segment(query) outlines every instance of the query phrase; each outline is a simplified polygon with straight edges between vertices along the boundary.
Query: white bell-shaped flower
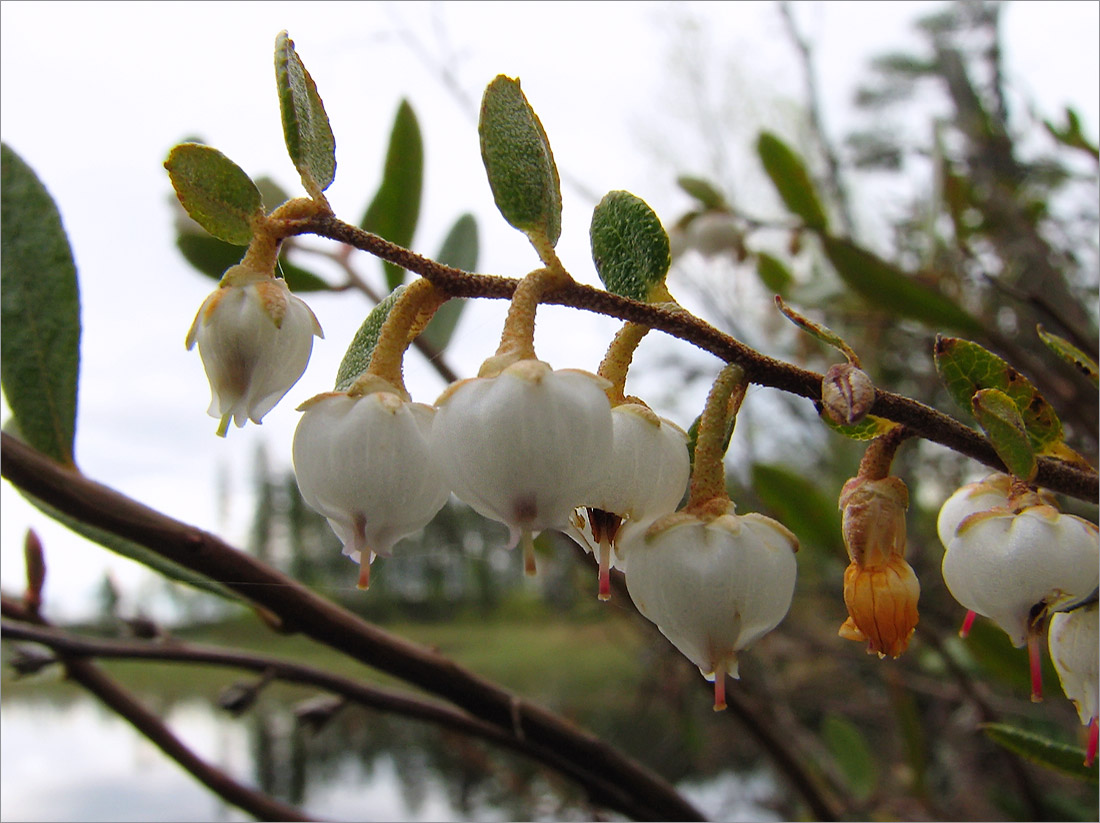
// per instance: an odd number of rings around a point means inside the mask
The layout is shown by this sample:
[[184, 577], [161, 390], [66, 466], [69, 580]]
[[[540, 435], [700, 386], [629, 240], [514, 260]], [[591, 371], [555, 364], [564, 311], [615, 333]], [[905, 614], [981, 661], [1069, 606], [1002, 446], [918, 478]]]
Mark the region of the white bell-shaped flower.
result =
[[344, 553], [360, 564], [360, 588], [369, 585], [369, 565], [375, 555], [389, 556], [394, 543], [424, 527], [446, 503], [450, 490], [430, 455], [429, 444], [434, 408], [407, 400], [392, 387], [354, 396], [340, 392], [319, 395], [299, 407], [304, 411], [293, 440], [293, 459], [298, 485], [307, 504], [325, 516], [344, 546]]
[[613, 440], [611, 457], [586, 504], [586, 511], [576, 516], [568, 532], [586, 551], [597, 554], [600, 563], [599, 580], [599, 597], [606, 600], [610, 593], [608, 573], [610, 567], [624, 568], [625, 556], [615, 536], [622, 522], [649, 524], [675, 511], [685, 492], [690, 474], [690, 461], [687, 445], [687, 434], [672, 421], [661, 418], [646, 406], [639, 403], [624, 403], [612, 408]]
[[715, 710], [725, 708], [725, 673], [738, 677], [738, 654], [781, 623], [790, 606], [795, 586], [797, 538], [778, 522], [756, 513], [739, 516], [731, 513], [707, 520], [685, 512], [666, 517], [646, 529], [632, 525], [624, 526], [621, 538], [629, 558], [625, 582], [635, 606], [715, 685]]
[[1066, 612], [1055, 613], [1051, 618], [1048, 633], [1048, 649], [1065, 694], [1075, 706], [1082, 724], [1087, 725], [1096, 721], [1100, 707], [1100, 681], [1097, 676], [1100, 665], [1100, 614], [1097, 602]]
[[227, 271], [219, 287], [202, 304], [186, 338], [187, 349], [197, 346], [210, 384], [212, 399], [207, 413], [220, 420], [218, 432], [223, 437], [231, 420], [240, 428], [250, 419], [257, 425], [301, 377], [309, 361], [314, 336], [323, 337], [321, 328], [314, 314], [301, 299], [293, 295], [283, 281], [238, 265]]
[[612, 427], [609, 401], [604, 391], [605, 381], [589, 373], [575, 370], [554, 370], [542, 361], [523, 359], [507, 367], [499, 375], [459, 381], [447, 389], [437, 402], [438, 410], [432, 432], [432, 455], [455, 495], [483, 515], [508, 525], [512, 548], [523, 538], [527, 571], [533, 573], [533, 550], [529, 542], [534, 534], [547, 528], [565, 529], [572, 513], [589, 499], [594, 480], [602, 475], [611, 453]]
[[1096, 525], [1075, 516], [1063, 514], [1043, 503], [1013, 513], [1008, 507], [970, 514], [958, 526], [943, 558], [942, 571], [946, 585], [957, 601], [966, 608], [995, 621], [1009, 636], [1015, 646], [1020, 647], [1026, 643], [1032, 618], [1043, 609], [1051, 609], [1080, 601], [1095, 590], [1100, 569], [1100, 539]]
[[[937, 521], [937, 531], [942, 544], [946, 550], [962, 521], [972, 514], [996, 508], [1010, 507], [1014, 481], [1012, 477], [1003, 473], [992, 473], [979, 481], [967, 484], [961, 487], [946, 500], [940, 510]], [[1044, 490], [1035, 491], [1038, 501], [1054, 506], [1054, 498]]]

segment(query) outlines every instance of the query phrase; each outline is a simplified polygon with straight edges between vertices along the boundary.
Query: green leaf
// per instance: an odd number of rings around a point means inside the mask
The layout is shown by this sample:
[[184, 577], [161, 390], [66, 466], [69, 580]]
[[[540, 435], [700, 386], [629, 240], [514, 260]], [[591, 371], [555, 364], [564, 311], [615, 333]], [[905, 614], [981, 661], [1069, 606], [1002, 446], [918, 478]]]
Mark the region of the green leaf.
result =
[[[422, 195], [424, 154], [422, 137], [414, 111], [406, 100], [401, 100], [391, 132], [382, 181], [360, 224], [361, 228], [403, 247], [410, 248], [418, 220]], [[391, 290], [404, 281], [405, 271], [393, 263], [383, 261], [387, 284]]]
[[[694, 466], [695, 454], [697, 443], [698, 431], [702, 415], [700, 414], [693, 421], [687, 432], [687, 445], [690, 464], [694, 472]], [[722, 449], [722, 454], [725, 454], [728, 450], [736, 424], [736, 416], [732, 416], [727, 420], [726, 429], [724, 435]]]
[[190, 217], [212, 235], [224, 241], [240, 246], [247, 246], [252, 238], [252, 222], [263, 215], [262, 195], [256, 185], [243, 170], [224, 155], [212, 147], [193, 143], [183, 143], [172, 148], [165, 165], [178, 198]]
[[839, 275], [848, 287], [872, 304], [895, 315], [920, 321], [934, 328], [952, 328], [975, 334], [981, 333], [981, 325], [949, 298], [915, 280], [902, 270], [847, 240], [823, 235], [822, 240], [826, 255]]
[[[176, 243], [177, 247], [186, 260], [201, 273], [218, 281], [228, 268], [239, 263], [241, 258], [240, 246], [236, 246], [206, 235], [182, 233], [177, 236]], [[288, 261], [285, 253], [280, 255], [277, 272], [284, 277], [288, 287], [294, 292], [326, 291], [331, 289], [330, 285], [319, 276]]]
[[1010, 398], [1018, 409], [1035, 452], [1039, 454], [1056, 447], [1063, 441], [1063, 429], [1055, 411], [1032, 384], [1020, 373], [1001, 358], [977, 344], [960, 338], [937, 337], [934, 350], [936, 367], [941, 380], [956, 403], [964, 410], [973, 413], [971, 400], [978, 391], [984, 389], [998, 389]]
[[608, 193], [594, 209], [590, 229], [590, 238], [594, 264], [607, 290], [615, 294], [644, 302], [663, 284], [671, 263], [669, 239], [658, 217], [643, 200], [626, 191], [613, 191]]
[[334, 391], [346, 391], [369, 366], [373, 351], [378, 341], [382, 327], [389, 313], [407, 286], [399, 286], [373, 308], [356, 333], [343, 358], [338, 370]]
[[26, 443], [62, 464], [72, 465], [76, 421], [81, 329], [80, 302], [76, 270], [68, 239], [55, 202], [29, 166], [7, 145], [0, 145], [0, 325], [0, 383]]
[[773, 133], [762, 132], [757, 141], [757, 151], [766, 172], [772, 181], [788, 210], [800, 217], [809, 228], [824, 231], [828, 225], [825, 213], [805, 165], [800, 157]]
[[[460, 216], [450, 229], [435, 259], [442, 264], [452, 266], [467, 272], [476, 270], [479, 252], [478, 232], [476, 220], [472, 214], [467, 213]], [[461, 298], [453, 298], [441, 306], [436, 312], [422, 334], [427, 342], [438, 350], [444, 349], [451, 338], [466, 304], [466, 300]]]
[[706, 210], [717, 211], [729, 211], [729, 206], [723, 195], [706, 179], [681, 174], [676, 181], [681, 189], [701, 203]]
[[803, 546], [817, 546], [846, 561], [847, 555], [841, 535], [841, 518], [835, 497], [828, 497], [821, 492], [817, 485], [804, 477], [780, 466], [757, 463], [752, 466], [752, 489], [771, 513], [781, 522], [794, 532]]
[[312, 197], [326, 189], [333, 182], [336, 167], [335, 142], [327, 114], [312, 78], [299, 57], [287, 32], [277, 34], [275, 49], [275, 71], [285, 143], [290, 157], [302, 178], [303, 184]]
[[850, 363], [858, 366], [860, 362], [858, 357], [848, 344], [837, 334], [822, 324], [813, 321], [786, 305], [780, 296], [775, 296], [776, 305], [784, 316], [797, 326], [810, 335], [821, 342], [840, 351]]
[[1094, 385], [1100, 387], [1100, 370], [1095, 360], [1087, 354], [1063, 338], [1045, 331], [1040, 324], [1036, 329], [1040, 338], [1054, 353], [1084, 374]]
[[1098, 781], [1098, 764], [1094, 762], [1092, 766], [1084, 766], [1085, 749], [1057, 742], [1027, 731], [1003, 723], [988, 723], [981, 726], [986, 735], [992, 740], [1003, 747], [1033, 762], [1074, 778], [1096, 785]]
[[857, 727], [845, 718], [835, 713], [829, 713], [824, 719], [821, 729], [821, 735], [831, 754], [843, 773], [856, 798], [864, 801], [872, 794], [878, 781], [878, 772], [877, 763], [864, 736]]
[[985, 432], [995, 450], [1011, 474], [1026, 481], [1032, 480], [1037, 470], [1036, 457], [1026, 428], [1018, 408], [1008, 395], [997, 389], [981, 389], [974, 394], [971, 402], [973, 414]]
[[276, 182], [271, 178], [267, 176], [262, 176], [256, 179], [255, 183], [261, 194], [263, 206], [265, 213], [270, 213], [290, 199], [289, 194]]
[[757, 252], [756, 257], [756, 270], [759, 278], [766, 289], [774, 294], [786, 295], [791, 285], [794, 281], [794, 277], [788, 268], [778, 258], [763, 252]]
[[562, 207], [559, 175], [547, 137], [540, 121], [521, 90], [519, 81], [499, 74], [487, 87], [482, 100], [478, 127], [482, 157], [496, 205], [508, 223], [527, 234], [545, 262], [545, 244], [552, 249], [560, 237]]
[[820, 404], [814, 404], [818, 409], [820, 420], [837, 433], [854, 440], [865, 441], [874, 439], [888, 432], [899, 424], [891, 420], [873, 415], [868, 415], [859, 422], [851, 425], [836, 423], [823, 413]]

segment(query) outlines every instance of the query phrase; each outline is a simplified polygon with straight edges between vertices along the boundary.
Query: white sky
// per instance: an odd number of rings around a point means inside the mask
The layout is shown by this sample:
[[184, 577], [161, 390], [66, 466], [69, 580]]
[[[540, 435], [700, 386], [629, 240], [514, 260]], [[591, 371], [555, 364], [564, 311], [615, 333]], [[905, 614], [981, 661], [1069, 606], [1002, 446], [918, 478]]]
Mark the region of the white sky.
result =
[[[271, 175], [293, 194], [301, 192], [282, 143], [271, 61], [275, 35], [288, 29], [325, 102], [337, 140], [338, 177], [328, 193], [337, 215], [356, 223], [379, 180], [389, 127], [400, 98], [410, 98], [425, 136], [426, 188], [415, 248], [431, 255], [458, 214], [472, 210], [480, 222], [482, 271], [518, 277], [538, 264], [525, 239], [498, 216], [485, 180], [476, 135], [476, 113], [443, 88], [437, 66], [447, 64], [473, 106], [495, 74], [517, 75], [546, 129], [563, 175], [579, 179], [594, 193], [625, 188], [644, 198], [669, 225], [688, 205], [673, 182], [677, 173], [707, 171], [697, 139], [678, 118], [686, 108], [669, 61], [688, 15], [701, 23], [693, 50], [711, 96], [727, 94], [719, 105], [743, 116], [743, 140], [762, 127], [787, 130], [791, 111], [773, 100], [796, 97], [802, 87], [778, 17], [771, 3], [122, 3], [2, 3], [0, 13], [0, 134], [35, 169], [59, 205], [79, 267], [84, 325], [76, 457], [86, 474], [178, 518], [244, 543], [250, 511], [248, 491], [255, 447], [263, 440], [274, 465], [287, 468], [298, 402], [330, 388], [343, 351], [370, 306], [358, 295], [305, 296], [326, 330], [305, 376], [264, 422], [217, 439], [200, 359], [182, 344], [194, 312], [214, 284], [191, 270], [174, 248], [169, 180], [161, 165], [172, 144], [198, 134], [254, 176]], [[1006, 53], [1012, 84], [1057, 120], [1065, 104], [1078, 106], [1089, 136], [1098, 128], [1100, 3], [1013, 3], [1005, 16]], [[815, 40], [827, 122], [836, 137], [850, 126], [852, 92], [869, 56], [912, 43], [908, 22], [938, 3], [799, 3], [799, 19]], [[4, 482], [0, 582], [6, 592], [23, 587], [21, 545], [28, 525], [40, 532], [48, 555], [47, 609], [56, 616], [72, 616], [86, 609], [106, 567], [131, 594], [148, 578], [137, 567], [73, 536], [31, 508]], [[539, 314], [538, 353], [557, 367], [595, 368], [617, 323], [585, 314], [549, 309]], [[495, 347], [505, 305], [485, 300], [465, 317], [447, 360], [469, 375]], [[593, 203], [566, 185], [560, 257], [580, 281], [595, 283], [586, 236]], [[412, 353], [406, 368], [413, 397], [431, 403], [444, 386]], [[220, 515], [215, 483], [220, 466], [229, 472], [233, 489], [228, 518]], [[735, 163], [752, 164], [746, 143], [729, 148]], [[361, 256], [359, 269], [376, 278], [378, 265]]]

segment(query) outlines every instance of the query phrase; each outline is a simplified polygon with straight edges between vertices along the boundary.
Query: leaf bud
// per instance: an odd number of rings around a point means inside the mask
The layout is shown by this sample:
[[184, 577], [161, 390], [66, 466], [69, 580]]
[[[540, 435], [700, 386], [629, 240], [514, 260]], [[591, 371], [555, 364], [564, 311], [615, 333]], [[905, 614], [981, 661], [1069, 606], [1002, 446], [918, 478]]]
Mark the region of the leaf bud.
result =
[[873, 383], [865, 372], [850, 363], [832, 365], [824, 376], [822, 383], [822, 404], [825, 412], [833, 422], [843, 425], [852, 425], [861, 421], [869, 411], [875, 400], [875, 389]]

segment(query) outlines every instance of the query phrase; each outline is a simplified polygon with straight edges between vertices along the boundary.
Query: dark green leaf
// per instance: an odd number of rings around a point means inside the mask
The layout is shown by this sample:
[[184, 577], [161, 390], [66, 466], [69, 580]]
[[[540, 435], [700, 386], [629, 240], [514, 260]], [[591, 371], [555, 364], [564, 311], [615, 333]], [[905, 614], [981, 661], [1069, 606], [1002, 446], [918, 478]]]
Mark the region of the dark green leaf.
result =
[[[422, 192], [424, 155], [422, 137], [414, 111], [406, 100], [401, 100], [391, 132], [382, 181], [360, 224], [363, 229], [403, 247], [410, 248], [418, 221]], [[405, 271], [387, 260], [384, 265], [388, 287], [392, 290], [404, 280]]]
[[[467, 213], [459, 217], [448, 233], [436, 258], [438, 262], [469, 272], [476, 270], [479, 251], [477, 223], [473, 215]], [[451, 338], [466, 304], [466, 300], [461, 298], [453, 298], [439, 308], [423, 332], [424, 339], [439, 351], [445, 348]]]
[[363, 372], [369, 367], [372, 354], [379, 338], [382, 327], [385, 321], [400, 295], [405, 290], [406, 286], [400, 286], [374, 307], [356, 333], [343, 358], [336, 377], [335, 391], [346, 391]]
[[521, 90], [519, 80], [500, 75], [487, 86], [483, 97], [478, 127], [483, 161], [497, 207], [512, 226], [526, 233], [542, 257], [545, 251], [540, 246], [547, 244], [552, 248], [559, 239], [561, 227], [561, 199], [559, 175], [547, 137], [540, 121]]
[[676, 181], [682, 190], [700, 202], [706, 210], [717, 211], [729, 211], [729, 206], [724, 197], [708, 180], [692, 176], [680, 175]]
[[802, 218], [808, 228], [823, 231], [827, 228], [827, 219], [813, 183], [801, 158], [774, 134], [764, 132], [758, 137], [757, 150], [765, 170], [789, 211]]
[[1036, 328], [1040, 339], [1058, 356], [1073, 366], [1090, 380], [1094, 386], [1100, 386], [1100, 370], [1095, 360], [1087, 354], [1063, 338], [1045, 331], [1041, 325]]
[[990, 739], [1007, 749], [1033, 762], [1072, 777], [1094, 784], [1098, 784], [1098, 764], [1094, 762], [1092, 766], [1084, 766], [1085, 749], [1050, 740], [1039, 735], [1003, 723], [989, 723], [982, 725], [983, 730]]
[[275, 73], [285, 142], [291, 159], [301, 176], [305, 187], [312, 196], [323, 191], [333, 182], [336, 167], [335, 142], [328, 117], [314, 82], [297, 53], [285, 30], [277, 36], [275, 48]]
[[826, 254], [836, 271], [848, 286], [870, 303], [895, 315], [920, 321], [934, 328], [952, 328], [980, 334], [981, 325], [951, 299], [920, 283], [898, 268], [847, 240], [824, 235], [822, 240]]
[[803, 547], [819, 547], [847, 561], [847, 554], [841, 536], [841, 519], [836, 498], [824, 495], [816, 484], [780, 466], [756, 463], [752, 468], [752, 488], [769, 512], [795, 533]]
[[263, 215], [262, 196], [256, 185], [242, 169], [220, 152], [208, 146], [185, 142], [172, 148], [165, 165], [178, 198], [190, 217], [212, 235], [224, 241], [240, 246], [248, 245], [252, 238], [252, 222]]
[[[239, 247], [206, 235], [182, 233], [177, 236], [176, 245], [186, 260], [201, 273], [215, 280], [219, 280], [228, 268], [239, 263], [241, 258], [241, 251]], [[284, 277], [289, 288], [294, 292], [325, 291], [331, 288], [321, 277], [288, 261], [285, 254], [281, 254], [276, 272]]]
[[995, 450], [1011, 474], [1026, 481], [1033, 480], [1037, 468], [1035, 453], [1019, 410], [1008, 395], [997, 389], [982, 389], [974, 394], [971, 403], [974, 416], [985, 432]]
[[864, 736], [857, 727], [845, 718], [834, 713], [829, 713], [822, 722], [821, 735], [844, 775], [856, 798], [862, 800], [867, 799], [873, 792], [878, 781], [877, 763]]
[[68, 239], [55, 203], [35, 174], [14, 151], [4, 144], [0, 148], [0, 314], [0, 374], [4, 393], [26, 443], [59, 462], [72, 465], [76, 420], [81, 331], [79, 295], [76, 270]]
[[594, 209], [590, 229], [590, 236], [593, 259], [599, 275], [607, 290], [615, 294], [643, 302], [649, 300], [653, 292], [663, 284], [671, 263], [669, 239], [658, 217], [643, 200], [626, 191], [612, 191], [606, 195]]
[[290, 199], [289, 194], [277, 183], [271, 178], [266, 176], [262, 176], [256, 179], [255, 183], [261, 194], [263, 206], [266, 213], [270, 213]]
[[794, 279], [790, 271], [778, 258], [763, 252], [757, 252], [756, 257], [756, 268], [757, 274], [765, 288], [774, 294], [786, 296]]
[[859, 422], [851, 425], [838, 423], [832, 420], [828, 415], [823, 413], [819, 405], [818, 409], [820, 420], [836, 432], [853, 440], [862, 441], [872, 440], [884, 434], [900, 424], [891, 420], [873, 415], [868, 415]]
[[980, 389], [998, 389], [1012, 400], [1019, 411], [1035, 451], [1040, 454], [1063, 441], [1063, 430], [1056, 413], [1039, 392], [1024, 376], [1001, 358], [977, 344], [963, 339], [938, 337], [935, 346], [935, 364], [942, 382], [960, 408], [972, 413], [971, 400]]

